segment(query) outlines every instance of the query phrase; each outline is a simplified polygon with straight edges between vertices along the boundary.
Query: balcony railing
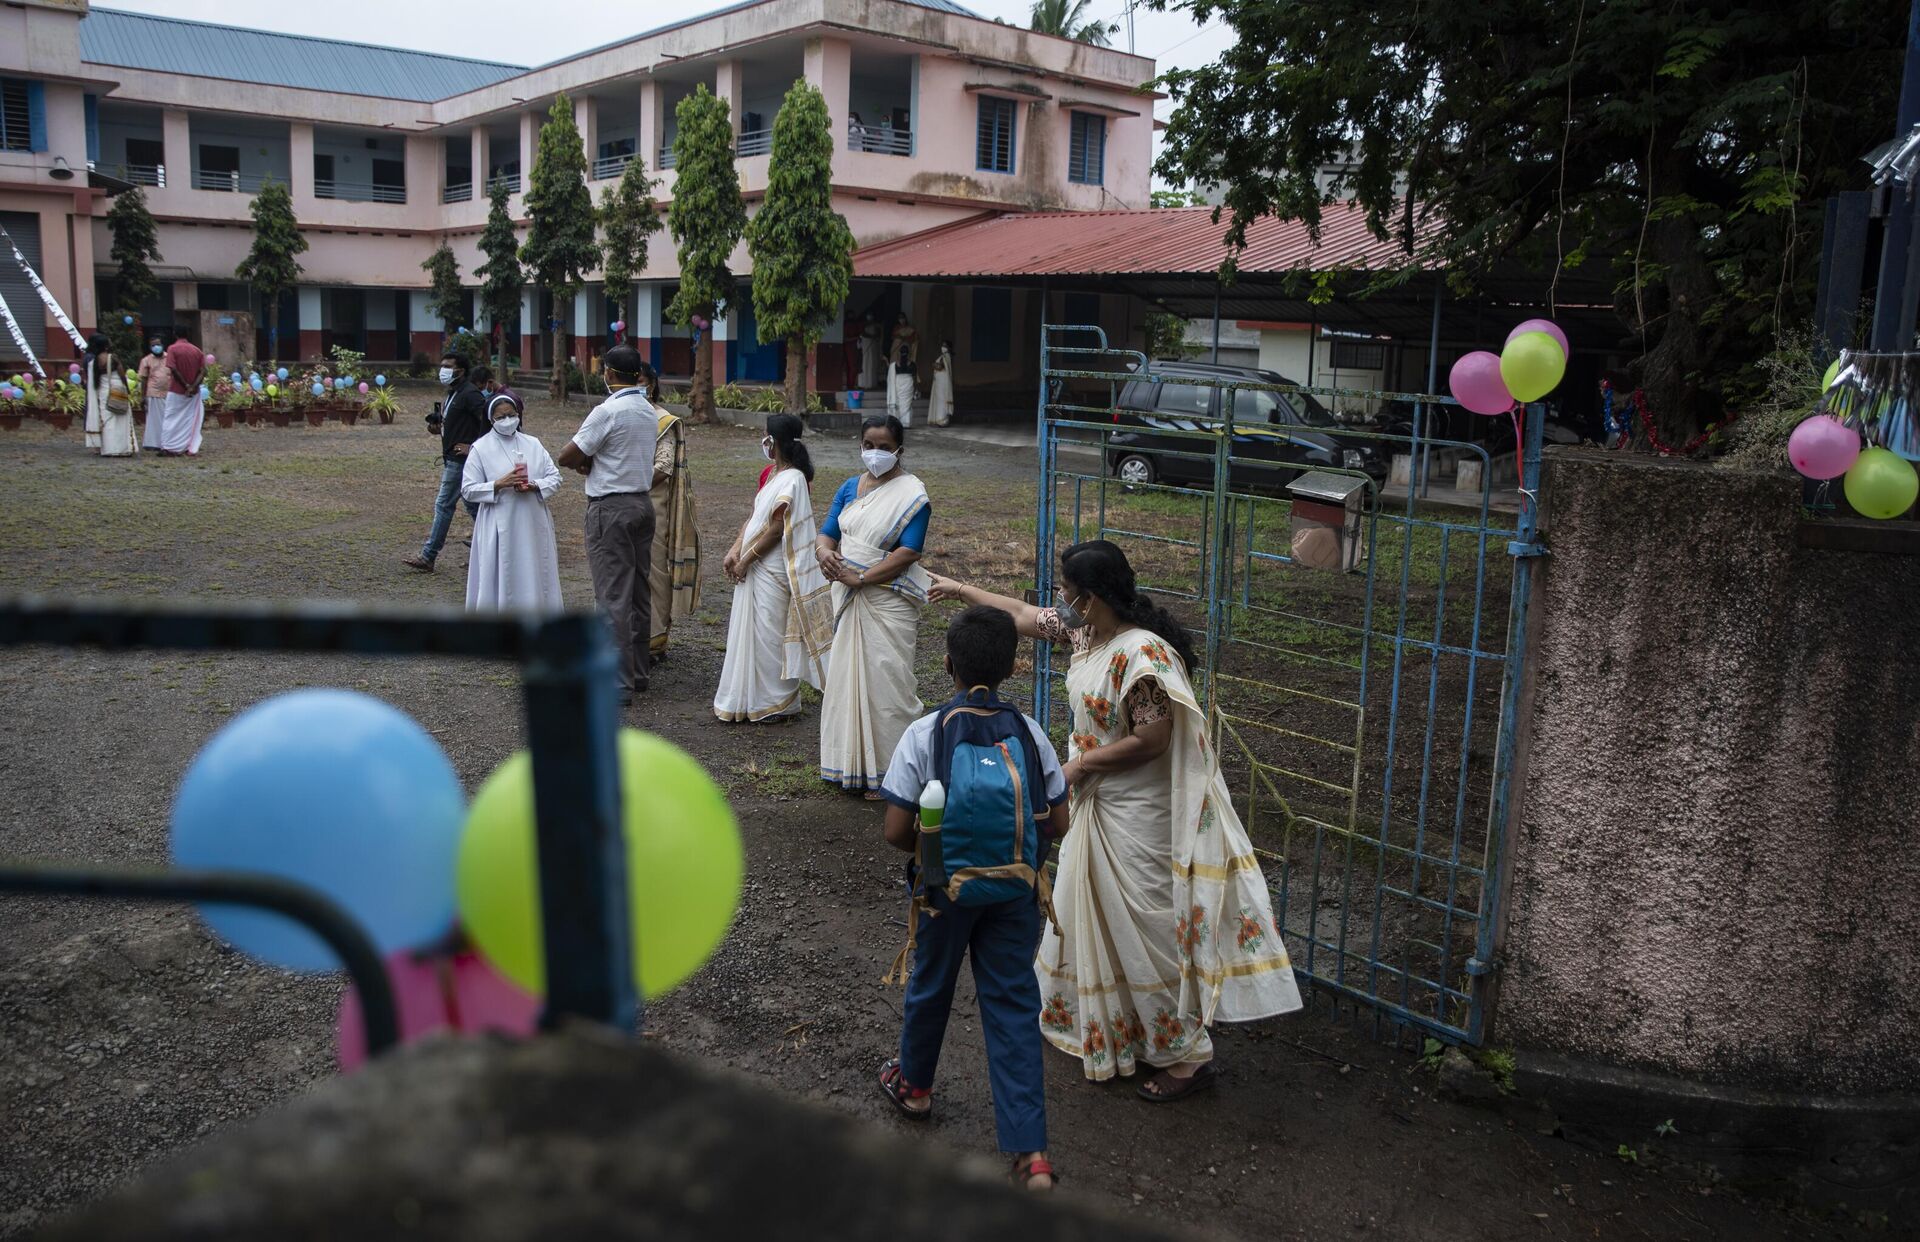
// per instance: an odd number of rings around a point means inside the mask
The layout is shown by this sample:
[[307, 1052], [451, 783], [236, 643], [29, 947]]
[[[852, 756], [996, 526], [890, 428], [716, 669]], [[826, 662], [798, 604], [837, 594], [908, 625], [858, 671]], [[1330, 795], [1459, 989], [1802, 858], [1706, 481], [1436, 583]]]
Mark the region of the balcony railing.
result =
[[592, 166], [592, 180], [606, 180], [620, 177], [635, 157], [632, 152], [596, 159]]
[[470, 181], [464, 183], [447, 185], [443, 187], [442, 196], [442, 203], [459, 203], [471, 201], [473, 197], [473, 186]]
[[316, 198], [346, 201], [403, 204], [407, 201], [405, 185], [400, 186], [321, 179], [315, 179], [314, 192]]
[[770, 154], [772, 140], [772, 129], [767, 129], [741, 132], [736, 143], [736, 155], [741, 158]]
[[487, 189], [489, 196], [497, 186], [504, 185], [509, 193], [518, 193], [521, 188], [521, 179], [519, 173], [497, 175], [487, 182]]
[[668, 142], [660, 148], [655, 168], [662, 170], [670, 170], [675, 168], [677, 163], [672, 142]]
[[121, 164], [113, 168], [113, 175], [132, 184], [164, 188], [166, 184], [166, 171], [163, 165], [150, 166]]
[[243, 193], [257, 192], [265, 182], [265, 176], [257, 174], [199, 169], [194, 174], [193, 182], [196, 189], [222, 192]]
[[887, 126], [853, 125], [849, 127], [847, 150], [909, 157], [913, 152], [913, 136], [910, 130]]

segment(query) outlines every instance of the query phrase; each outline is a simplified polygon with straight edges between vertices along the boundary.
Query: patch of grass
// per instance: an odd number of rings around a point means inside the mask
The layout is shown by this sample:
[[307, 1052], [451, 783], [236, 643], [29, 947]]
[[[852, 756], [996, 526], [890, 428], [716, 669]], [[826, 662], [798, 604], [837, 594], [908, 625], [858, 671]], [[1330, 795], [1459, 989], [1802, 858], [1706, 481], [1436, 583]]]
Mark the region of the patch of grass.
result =
[[768, 758], [751, 760], [739, 773], [729, 792], [733, 792], [777, 800], [823, 799], [837, 796], [835, 790], [821, 779], [818, 762], [789, 749], [780, 749]]

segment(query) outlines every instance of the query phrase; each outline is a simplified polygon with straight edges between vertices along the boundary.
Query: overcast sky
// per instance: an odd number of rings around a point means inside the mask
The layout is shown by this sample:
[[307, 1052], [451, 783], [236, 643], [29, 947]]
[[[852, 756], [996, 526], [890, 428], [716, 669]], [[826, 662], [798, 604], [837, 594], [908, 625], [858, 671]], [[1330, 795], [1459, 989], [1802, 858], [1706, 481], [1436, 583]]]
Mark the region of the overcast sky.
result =
[[[727, 6], [728, 0], [692, 0], [682, 8], [609, 5], [605, 0], [539, 0], [533, 5], [509, 0], [328, 0], [324, 4], [291, 5], [279, 0], [110, 0], [99, 7], [244, 26], [287, 33], [351, 40], [525, 64], [539, 64], [665, 24], [664, 12], [677, 11], [690, 17]], [[1231, 31], [1220, 21], [1202, 29], [1184, 14], [1135, 11], [1133, 51], [1156, 60], [1159, 69], [1201, 65], [1213, 60], [1231, 39]], [[982, 16], [1026, 26], [1031, 0], [960, 0]], [[1112, 46], [1126, 49], [1125, 0], [1095, 0], [1088, 13], [1123, 25]], [[1155, 112], [1164, 120], [1170, 105], [1162, 99]]]

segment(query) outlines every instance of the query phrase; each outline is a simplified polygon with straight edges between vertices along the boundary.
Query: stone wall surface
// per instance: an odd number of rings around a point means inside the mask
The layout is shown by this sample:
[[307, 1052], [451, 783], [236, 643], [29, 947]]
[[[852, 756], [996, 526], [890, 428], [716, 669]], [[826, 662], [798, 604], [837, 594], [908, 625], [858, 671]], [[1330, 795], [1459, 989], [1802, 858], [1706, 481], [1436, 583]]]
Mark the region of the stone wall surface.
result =
[[1764, 1090], [1854, 1095], [1913, 1091], [1920, 1080], [1920, 556], [1800, 547], [1796, 480], [1584, 451], [1550, 453], [1545, 474], [1547, 556], [1538, 586], [1520, 820], [1510, 851], [1510, 891], [1494, 1039], [1612, 1065]]
[[718, 1071], [599, 1029], [581, 1028], [521, 1044], [477, 1040], [429, 1041], [392, 1054], [361, 1073], [327, 1083], [296, 1103], [193, 1149], [117, 1195], [43, 1230], [41, 1238], [112, 1242], [119, 1239], [406, 1238], [427, 1242], [490, 1242], [536, 1238], [634, 1237], [661, 1242], [710, 1242], [717, 1239], [835, 1238], [844, 1242], [900, 1242], [905, 1239], [1016, 1238], [1045, 1242], [1152, 1242], [1165, 1234], [1014, 1191], [996, 1166], [903, 1147], [896, 1134], [791, 1099], [738, 1075]]

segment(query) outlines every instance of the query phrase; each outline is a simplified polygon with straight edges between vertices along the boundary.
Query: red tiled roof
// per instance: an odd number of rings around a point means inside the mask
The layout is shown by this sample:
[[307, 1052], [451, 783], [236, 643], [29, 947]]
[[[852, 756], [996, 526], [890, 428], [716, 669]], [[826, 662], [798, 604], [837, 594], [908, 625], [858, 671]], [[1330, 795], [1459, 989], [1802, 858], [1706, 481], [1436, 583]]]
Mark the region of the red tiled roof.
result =
[[[1229, 220], [1213, 221], [1211, 207], [1181, 209], [1035, 213], [986, 216], [893, 240], [855, 254], [855, 276], [868, 279], [1212, 274], [1227, 257], [1222, 238]], [[1303, 222], [1266, 217], [1249, 228], [1246, 250], [1237, 259], [1242, 274], [1335, 269], [1380, 270], [1402, 268], [1414, 262], [1396, 239], [1380, 240], [1367, 228], [1365, 211], [1343, 203], [1323, 208], [1319, 243], [1313, 243]], [[1423, 239], [1437, 231], [1440, 219], [1431, 213], [1418, 225]]]

